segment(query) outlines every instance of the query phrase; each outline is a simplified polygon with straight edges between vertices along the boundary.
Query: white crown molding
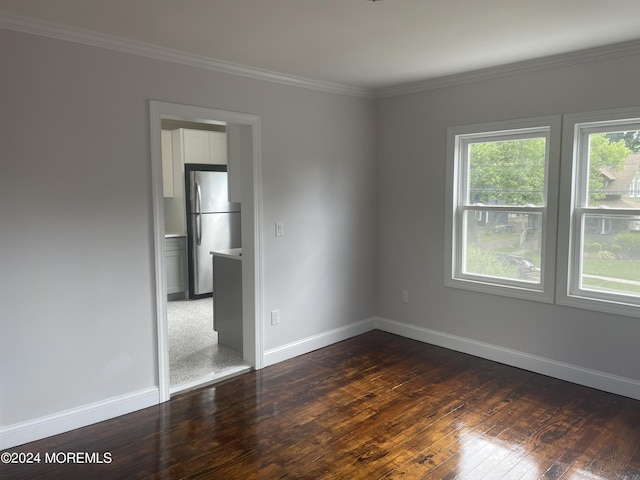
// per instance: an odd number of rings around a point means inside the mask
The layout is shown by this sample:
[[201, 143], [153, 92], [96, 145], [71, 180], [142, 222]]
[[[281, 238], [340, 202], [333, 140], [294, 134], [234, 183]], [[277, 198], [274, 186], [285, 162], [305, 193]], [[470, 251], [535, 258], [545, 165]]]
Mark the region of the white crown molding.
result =
[[43, 21], [4, 12], [0, 12], [0, 28], [72, 42], [121, 52], [213, 71], [287, 85], [331, 93], [368, 98], [375, 98], [375, 92], [370, 89], [349, 86], [288, 75], [240, 64], [233, 63], [127, 39], [83, 29]]
[[100, 33], [43, 21], [0, 11], [0, 28], [12, 30], [146, 57], [214, 71], [239, 76], [331, 93], [367, 98], [382, 98], [391, 97], [522, 74], [615, 58], [640, 54], [640, 40], [633, 41], [540, 58], [414, 82], [374, 89], [349, 86], [293, 76], [240, 64], [233, 63]]
[[467, 72], [404, 84], [376, 89], [376, 98], [383, 98], [408, 94], [465, 84], [546, 70], [591, 62], [611, 59], [640, 54], [640, 40], [633, 41], [550, 56]]

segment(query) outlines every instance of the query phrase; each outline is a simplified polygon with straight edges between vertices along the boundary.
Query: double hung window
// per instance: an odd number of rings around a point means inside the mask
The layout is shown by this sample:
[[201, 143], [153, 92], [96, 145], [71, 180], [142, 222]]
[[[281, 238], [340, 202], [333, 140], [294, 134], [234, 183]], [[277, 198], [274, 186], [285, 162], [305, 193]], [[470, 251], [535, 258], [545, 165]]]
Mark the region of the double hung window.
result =
[[447, 201], [445, 232], [445, 285], [638, 317], [640, 310], [640, 108], [629, 109], [448, 128]]
[[555, 185], [551, 172], [557, 177], [560, 117], [547, 117], [530, 120], [449, 128], [448, 132], [449, 164], [449, 197], [453, 200], [447, 215], [449, 237], [446, 245], [451, 248], [447, 263], [447, 284], [463, 288], [547, 301], [553, 301], [553, 276], [548, 275], [547, 254], [555, 249], [555, 189], [550, 189], [550, 185]]
[[563, 173], [563, 184], [571, 185], [571, 197], [563, 199], [561, 223], [564, 227], [562, 238], [566, 240], [561, 250], [567, 253], [559, 259], [559, 273], [566, 273], [566, 282], [559, 286], [557, 302], [597, 310], [636, 315], [640, 304], [640, 198], [636, 189], [640, 175], [640, 110], [576, 115], [568, 115], [565, 119], [565, 157], [567, 161]]

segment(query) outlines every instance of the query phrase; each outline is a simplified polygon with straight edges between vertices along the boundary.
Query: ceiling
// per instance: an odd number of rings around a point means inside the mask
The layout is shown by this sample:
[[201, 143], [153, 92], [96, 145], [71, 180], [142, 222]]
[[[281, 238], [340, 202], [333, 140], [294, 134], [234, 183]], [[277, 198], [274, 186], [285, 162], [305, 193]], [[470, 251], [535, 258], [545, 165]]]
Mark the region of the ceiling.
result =
[[113, 36], [294, 77], [366, 89], [379, 89], [559, 54], [640, 39], [640, 0], [436, 0], [246, 0], [0, 0], [0, 11]]

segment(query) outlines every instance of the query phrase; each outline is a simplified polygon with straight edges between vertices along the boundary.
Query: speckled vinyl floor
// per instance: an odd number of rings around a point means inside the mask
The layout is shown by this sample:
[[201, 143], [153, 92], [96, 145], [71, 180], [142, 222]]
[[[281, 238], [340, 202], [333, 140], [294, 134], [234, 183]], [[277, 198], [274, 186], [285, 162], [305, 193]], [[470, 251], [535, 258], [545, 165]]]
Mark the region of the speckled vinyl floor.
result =
[[217, 344], [217, 333], [213, 329], [213, 307], [212, 298], [194, 300], [180, 300], [167, 302], [169, 355], [170, 373], [170, 393], [187, 390], [206, 383], [247, 370], [251, 367], [244, 362], [240, 353]]

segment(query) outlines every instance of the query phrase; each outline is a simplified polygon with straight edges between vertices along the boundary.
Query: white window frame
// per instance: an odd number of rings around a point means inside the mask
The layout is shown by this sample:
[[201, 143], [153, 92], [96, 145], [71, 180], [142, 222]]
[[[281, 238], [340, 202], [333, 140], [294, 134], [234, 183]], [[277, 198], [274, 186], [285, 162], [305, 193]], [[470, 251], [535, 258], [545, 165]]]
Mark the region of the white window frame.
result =
[[[452, 287], [549, 303], [553, 303], [555, 290], [555, 261], [560, 149], [561, 115], [452, 127], [447, 129], [447, 156], [445, 242], [445, 285]], [[461, 182], [466, 181], [466, 157], [462, 149], [474, 139], [504, 140], [507, 135], [511, 139], [546, 136], [547, 162], [545, 169], [545, 190], [543, 206], [528, 207], [482, 206], [481, 210], [530, 212], [542, 214], [541, 276], [539, 284], [516, 280], [497, 278], [479, 275], [471, 275], [463, 272], [463, 222], [464, 212], [481, 208], [465, 205], [461, 195], [464, 190]]]
[[[623, 109], [565, 115], [563, 123], [563, 161], [561, 173], [561, 185], [566, 188], [561, 189], [560, 200], [559, 230], [556, 303], [563, 305], [623, 315], [638, 316], [640, 312], [640, 298], [617, 293], [608, 293], [581, 288], [582, 243], [582, 220], [586, 214], [602, 214], [602, 209], [587, 206], [588, 174], [586, 162], [582, 161], [586, 151], [589, 134], [620, 131], [621, 127], [631, 130], [640, 129], [640, 108]], [[638, 210], [624, 209], [606, 209], [607, 214], [614, 215], [631, 215]]]

